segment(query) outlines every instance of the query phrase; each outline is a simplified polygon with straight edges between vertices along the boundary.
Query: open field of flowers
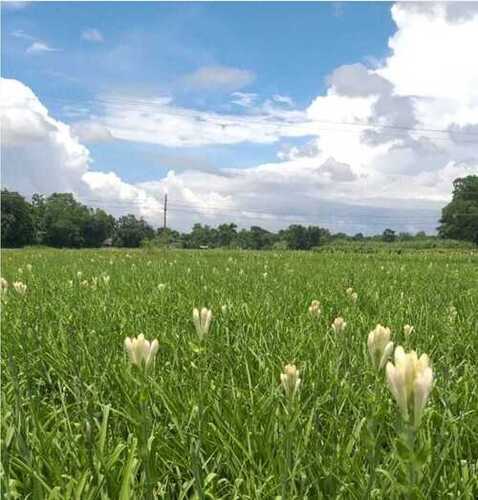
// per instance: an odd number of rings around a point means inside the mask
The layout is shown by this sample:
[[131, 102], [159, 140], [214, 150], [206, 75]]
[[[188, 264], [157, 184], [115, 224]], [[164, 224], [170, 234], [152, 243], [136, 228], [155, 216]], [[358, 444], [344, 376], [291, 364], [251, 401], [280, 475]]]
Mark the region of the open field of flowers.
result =
[[478, 256], [471, 253], [383, 255], [197, 251], [61, 251], [38, 249], [2, 253], [2, 456], [1, 483], [4, 498], [60, 499], [303, 498], [451, 498], [476, 499], [478, 492]]

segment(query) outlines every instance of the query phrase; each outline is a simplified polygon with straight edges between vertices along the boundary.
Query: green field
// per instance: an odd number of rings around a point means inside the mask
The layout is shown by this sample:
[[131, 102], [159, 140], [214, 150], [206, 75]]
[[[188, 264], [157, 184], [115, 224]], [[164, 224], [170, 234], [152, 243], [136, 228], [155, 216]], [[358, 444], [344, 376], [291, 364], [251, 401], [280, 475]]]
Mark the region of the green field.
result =
[[[2, 253], [2, 276], [10, 284], [2, 299], [2, 494], [4, 498], [71, 499], [222, 498], [226, 499], [357, 498], [478, 498], [478, 253], [469, 251], [387, 254], [201, 251], [150, 251], [29, 249]], [[387, 386], [384, 371], [373, 368], [367, 350], [367, 336], [378, 322], [391, 328], [394, 343], [430, 356], [435, 382], [413, 446], [408, 442], [398, 407]], [[131, 365], [124, 349], [124, 338], [142, 334], [148, 339], [157, 338], [160, 345], [155, 364], [146, 372]], [[279, 381], [285, 363], [296, 363], [303, 381], [293, 401], [286, 398]], [[193, 307], [210, 307], [214, 318], [208, 335], [201, 344], [192, 321]], [[336, 335], [329, 326], [338, 315], [348, 323], [344, 331]], [[321, 301], [321, 317], [311, 317], [307, 309], [313, 299]], [[16, 280], [28, 285], [24, 295], [12, 288]], [[350, 286], [359, 294], [355, 304], [345, 292]], [[404, 338], [404, 324], [416, 327], [410, 338]]]

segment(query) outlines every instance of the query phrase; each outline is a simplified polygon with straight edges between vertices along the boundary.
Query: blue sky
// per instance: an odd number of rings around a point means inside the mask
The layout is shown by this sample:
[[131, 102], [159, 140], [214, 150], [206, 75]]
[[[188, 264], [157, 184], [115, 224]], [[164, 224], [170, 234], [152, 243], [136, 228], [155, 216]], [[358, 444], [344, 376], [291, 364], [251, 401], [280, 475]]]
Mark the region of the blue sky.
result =
[[[359, 61], [381, 60], [387, 53], [387, 40], [394, 30], [388, 3], [173, 3], [103, 2], [73, 3], [31, 3], [24, 9], [2, 9], [2, 58], [3, 76], [20, 80], [31, 88], [54, 117], [70, 124], [78, 118], [64, 111], [66, 107], [85, 107], [95, 114], [95, 97], [105, 93], [118, 92], [148, 97], [161, 95], [172, 96], [177, 104], [205, 110], [226, 110], [233, 88], [198, 89], [184, 86], [182, 78], [204, 66], [218, 65], [242, 69], [253, 73], [253, 81], [237, 90], [256, 93], [264, 98], [276, 94], [289, 96], [298, 107], [306, 108], [315, 96], [324, 92], [327, 76], [335, 67]], [[170, 167], [168, 162], [171, 152], [159, 145], [116, 141], [89, 145], [96, 169], [108, 171], [112, 165], [128, 182], [147, 181], [154, 174], [165, 174]], [[243, 143], [226, 147], [221, 145], [189, 149], [182, 156], [212, 167], [246, 167], [274, 160], [278, 145]], [[35, 38], [58, 50], [39, 54], [25, 53]], [[82, 33], [88, 29], [98, 30], [104, 39], [99, 44], [82, 39]], [[287, 144], [302, 141], [287, 140]]]
[[256, 2], [239, 3], [67, 2], [2, 3], [2, 100], [2, 183], [25, 194], [70, 191], [90, 206], [100, 206], [118, 215], [132, 211], [156, 225], [162, 222], [162, 202], [167, 192], [172, 226], [187, 230], [193, 222], [215, 224], [232, 220], [242, 227], [257, 224], [276, 230], [291, 223], [317, 224], [348, 233], [380, 231], [387, 227], [413, 232], [436, 229], [441, 209], [450, 198], [452, 181], [478, 170], [478, 69], [475, 62], [478, 43], [478, 3]]

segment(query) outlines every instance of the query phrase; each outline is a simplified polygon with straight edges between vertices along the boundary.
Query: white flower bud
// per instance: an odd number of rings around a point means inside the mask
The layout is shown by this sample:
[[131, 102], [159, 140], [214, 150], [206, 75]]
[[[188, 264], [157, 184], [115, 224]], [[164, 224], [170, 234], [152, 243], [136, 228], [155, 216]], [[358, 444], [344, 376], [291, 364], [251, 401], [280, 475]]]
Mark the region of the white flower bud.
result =
[[210, 326], [212, 319], [212, 311], [204, 307], [200, 311], [196, 308], [193, 309], [193, 322], [197, 332], [201, 341], [208, 334]]
[[338, 317], [336, 318], [335, 318], [331, 326], [331, 327], [336, 334], [341, 333], [345, 328], [347, 324], [342, 317]]
[[399, 346], [395, 349], [394, 359], [394, 363], [388, 362], [386, 368], [386, 376], [389, 387], [400, 409], [403, 418], [407, 423], [412, 419], [414, 427], [418, 427], [422, 416], [423, 411], [431, 390], [433, 382], [433, 374], [428, 356], [424, 353], [418, 358], [415, 350], [405, 354], [403, 347]]
[[287, 397], [291, 399], [294, 397], [301, 384], [301, 380], [299, 377], [299, 370], [297, 370], [296, 366], [292, 364], [287, 364], [284, 368], [283, 372], [280, 376], [281, 384]]
[[313, 300], [310, 305], [308, 309], [310, 315], [315, 316], [313, 317], [319, 318], [321, 314], [321, 305], [319, 301], [317, 300]]
[[378, 324], [374, 330], [369, 333], [367, 345], [373, 364], [378, 369], [382, 369], [393, 351], [393, 344], [390, 340], [391, 333], [390, 329]]
[[404, 325], [403, 329], [405, 337], [409, 337], [413, 332], [415, 327], [407, 324], [405, 325]]
[[19, 294], [23, 295], [25, 294], [27, 289], [27, 285], [19, 281], [17, 281], [13, 283], [13, 287], [15, 291]]
[[151, 342], [145, 339], [143, 334], [141, 334], [136, 338], [125, 337], [125, 348], [131, 363], [134, 365], [147, 368], [152, 363], [159, 348], [158, 340], [156, 339]]

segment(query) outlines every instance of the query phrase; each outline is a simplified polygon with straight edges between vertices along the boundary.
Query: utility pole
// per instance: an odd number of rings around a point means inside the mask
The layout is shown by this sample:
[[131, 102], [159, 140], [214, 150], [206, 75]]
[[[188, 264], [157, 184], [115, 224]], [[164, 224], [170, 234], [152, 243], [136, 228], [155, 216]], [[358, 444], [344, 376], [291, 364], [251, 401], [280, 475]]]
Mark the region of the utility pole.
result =
[[164, 199], [163, 218], [163, 226], [164, 230], [166, 230], [167, 224], [167, 194], [166, 192]]

